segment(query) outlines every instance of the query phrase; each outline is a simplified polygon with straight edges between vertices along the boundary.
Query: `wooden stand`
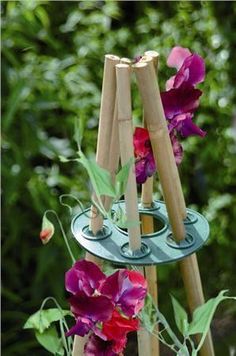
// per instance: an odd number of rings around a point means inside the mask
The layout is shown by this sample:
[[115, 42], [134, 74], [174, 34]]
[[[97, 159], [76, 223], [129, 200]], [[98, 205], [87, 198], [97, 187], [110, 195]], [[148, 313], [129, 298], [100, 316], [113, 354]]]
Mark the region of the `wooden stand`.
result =
[[[185, 237], [185, 229], [183, 221], [186, 217], [186, 207], [180, 181], [161, 101], [155, 68], [157, 63], [158, 55], [156, 51], [147, 51], [143, 59], [131, 68], [129, 59], [110, 55], [105, 55], [104, 74], [102, 92], [96, 161], [102, 167], [110, 171], [113, 176], [117, 170], [120, 155], [122, 167], [134, 156], [133, 147], [133, 136], [130, 81], [131, 69], [135, 72], [144, 108], [144, 122], [149, 132], [151, 143], [171, 227], [173, 236], [176, 241], [182, 241]], [[138, 223], [128, 228], [129, 244], [129, 249], [134, 252], [140, 250], [142, 242], [139, 222], [138, 200], [134, 164], [130, 170], [125, 196], [125, 201], [127, 220]], [[192, 313], [197, 306], [204, 303], [203, 293], [196, 255], [196, 253], [179, 262], [181, 274], [183, 279], [189, 306]], [[138, 342], [139, 356], [159, 356], [159, 341], [155, 339], [145, 330], [139, 330], [138, 335]], [[153, 298], [157, 303], [157, 280], [156, 267], [150, 267], [140, 268], [147, 278], [149, 291]], [[142, 205], [147, 208], [152, 205], [153, 185], [153, 179], [149, 178], [143, 186], [142, 193]], [[90, 229], [94, 235], [103, 228], [103, 218], [93, 205], [91, 211]], [[200, 352], [200, 356], [215, 356], [210, 332]], [[87, 340], [86, 338], [75, 337], [73, 356], [83, 356], [84, 345]], [[153, 218], [148, 216], [142, 216], [142, 234], [153, 232]], [[102, 260], [86, 252], [86, 259], [100, 265]], [[111, 201], [109, 197], [102, 197], [106, 209], [110, 208]], [[96, 200], [96, 196], [92, 197]]]

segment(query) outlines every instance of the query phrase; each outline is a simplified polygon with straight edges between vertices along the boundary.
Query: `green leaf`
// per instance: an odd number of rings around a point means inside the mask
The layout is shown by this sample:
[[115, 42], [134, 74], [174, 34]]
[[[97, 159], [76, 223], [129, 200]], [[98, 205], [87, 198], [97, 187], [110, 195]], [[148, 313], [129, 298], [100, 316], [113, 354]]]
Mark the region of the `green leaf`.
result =
[[112, 180], [110, 173], [106, 170], [100, 167], [95, 161], [89, 160], [84, 155], [80, 150], [80, 154], [79, 152], [80, 157], [78, 160], [85, 168], [86, 169], [91, 181], [91, 183], [95, 192], [98, 197], [105, 195], [115, 198], [116, 197], [116, 193], [113, 185]]
[[188, 321], [188, 317], [186, 312], [184, 309], [176, 299], [172, 296], [171, 295], [172, 304], [174, 312], [175, 321], [178, 328], [180, 332], [184, 335], [186, 335], [188, 328], [189, 324]]
[[83, 117], [79, 117], [81, 118], [76, 118], [74, 122], [74, 138], [76, 142], [79, 149], [81, 148], [83, 136], [85, 125], [85, 121]]
[[6, 111], [3, 118], [3, 125], [6, 131], [9, 127], [10, 127], [15, 117], [17, 110], [21, 103], [27, 93], [24, 93], [24, 91], [27, 92], [25, 85], [26, 84], [24, 80], [19, 78], [18, 82], [12, 90], [12, 91], [8, 99]]
[[40, 237], [43, 244], [44, 244], [48, 243], [50, 239], [51, 239], [54, 234], [55, 230], [53, 223], [47, 218], [47, 212], [45, 212], [43, 218], [42, 222], [42, 226], [40, 234]]
[[132, 157], [120, 170], [116, 176], [115, 183], [116, 196], [118, 200], [125, 192], [129, 175], [130, 169], [134, 161], [134, 160]]
[[64, 355], [64, 352], [61, 339], [60, 339], [56, 330], [56, 326], [52, 325], [42, 333], [41, 333], [37, 331], [35, 333], [37, 340], [44, 348], [53, 354], [62, 355]]
[[212, 320], [213, 316], [218, 305], [224, 300], [228, 299], [232, 299], [236, 300], [236, 297], [229, 297], [224, 295], [227, 291], [228, 290], [224, 290], [219, 293], [217, 297], [211, 299], [204, 304], [200, 306], [194, 311], [193, 315], [193, 319], [189, 326], [188, 331], [188, 335], [192, 335], [200, 333], [204, 334], [203, 335], [201, 342], [202, 344], [202, 340], [204, 340], [207, 333], [210, 327], [210, 324]]
[[40, 333], [42, 333], [47, 329], [48, 329], [53, 322], [60, 320], [65, 316], [67, 315], [71, 315], [71, 312], [68, 310], [60, 310], [57, 308], [52, 308], [50, 309], [40, 310], [30, 316], [24, 326], [24, 329], [32, 328], [36, 330]]

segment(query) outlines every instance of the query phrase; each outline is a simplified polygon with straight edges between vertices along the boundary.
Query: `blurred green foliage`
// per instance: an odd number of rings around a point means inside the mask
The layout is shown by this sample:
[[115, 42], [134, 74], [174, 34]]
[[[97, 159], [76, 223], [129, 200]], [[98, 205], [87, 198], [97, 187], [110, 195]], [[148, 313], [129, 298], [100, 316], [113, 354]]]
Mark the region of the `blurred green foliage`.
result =
[[[204, 93], [199, 110], [195, 116], [197, 123], [209, 133], [205, 139], [193, 137], [184, 142], [185, 156], [180, 171], [187, 203], [207, 215], [211, 226], [211, 238], [209, 244], [198, 253], [206, 298], [215, 296], [219, 290], [230, 288], [231, 294], [236, 294], [235, 272], [236, 264], [235, 220], [236, 216], [236, 161], [235, 120], [236, 115], [235, 79], [236, 34], [235, 30], [236, 2], [181, 2], [50, 1], [26, 1], [2, 2], [2, 128], [3, 223], [2, 234], [3, 284], [2, 291], [4, 310], [2, 314], [4, 331], [2, 339], [4, 355], [28, 355], [34, 352], [44, 355], [30, 332], [22, 331], [22, 327], [29, 314], [37, 310], [43, 299], [52, 294], [66, 307], [64, 287], [64, 272], [70, 265], [59, 230], [48, 246], [42, 247], [38, 236], [41, 224], [41, 217], [46, 209], [55, 209], [62, 218], [75, 253], [82, 257], [82, 252], [72, 239], [70, 233], [70, 218], [58, 201], [60, 194], [70, 193], [82, 200], [85, 205], [89, 202], [90, 191], [87, 176], [78, 164], [62, 164], [57, 155], [74, 156], [77, 147], [73, 141], [74, 122], [76, 118], [84, 130], [83, 149], [87, 155], [94, 155], [96, 144], [104, 55], [110, 53], [132, 58], [150, 49], [160, 51], [160, 85], [163, 91], [165, 81], [174, 72], [166, 67], [166, 57], [174, 45], [181, 45], [203, 56], [206, 60], [207, 72], [206, 80], [200, 86]], [[174, 290], [177, 297], [184, 298], [182, 283], [175, 265], [159, 267], [161, 311], [172, 313], [165, 302], [165, 293]], [[235, 341], [223, 337], [230, 334], [235, 307], [231, 306], [228, 311], [220, 309], [213, 334], [215, 340], [220, 340], [217, 345], [217, 355], [226, 355]], [[140, 123], [142, 111], [137, 91], [134, 86], [134, 123]]]

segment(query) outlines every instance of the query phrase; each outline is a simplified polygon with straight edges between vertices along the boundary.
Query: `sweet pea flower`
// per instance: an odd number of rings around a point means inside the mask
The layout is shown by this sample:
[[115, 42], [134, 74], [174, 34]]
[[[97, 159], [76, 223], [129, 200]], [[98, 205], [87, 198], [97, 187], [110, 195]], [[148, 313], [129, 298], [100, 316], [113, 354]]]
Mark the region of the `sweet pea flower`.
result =
[[175, 159], [176, 164], [178, 165], [182, 162], [183, 156], [183, 150], [182, 146], [178, 140], [175, 132], [171, 132], [173, 133], [170, 133], [170, 137], [172, 145], [172, 147]]
[[113, 340], [112, 351], [118, 353], [122, 352], [127, 342], [127, 334], [132, 331], [137, 331], [139, 327], [139, 320], [136, 318], [129, 318], [122, 316], [121, 315], [118, 311], [114, 310], [113, 314], [111, 319], [103, 324], [102, 331], [107, 338], [107, 340]]
[[198, 54], [193, 54], [186, 48], [175, 46], [172, 50], [167, 60], [167, 64], [169, 67], [173, 67], [177, 69], [177, 74], [169, 79], [166, 83], [166, 91], [161, 93], [161, 97], [166, 119], [168, 120], [169, 133], [174, 130], [184, 137], [194, 135], [203, 137], [207, 134], [192, 122], [193, 114], [199, 105], [199, 99], [202, 94], [201, 90], [195, 88], [195, 85], [202, 82], [205, 77], [205, 67], [204, 60]]
[[189, 113], [193, 113], [199, 105], [199, 99], [202, 94], [201, 90], [195, 88], [188, 85], [183, 85], [177, 89], [175, 88], [169, 90], [161, 93], [161, 97], [164, 111], [166, 119], [171, 120], [177, 115]]
[[136, 316], [143, 306], [145, 297], [147, 293], [147, 283], [144, 277], [139, 272], [123, 269], [118, 271], [107, 277], [96, 265], [91, 262], [82, 260], [75, 263], [70, 270], [66, 272], [65, 281], [66, 288], [72, 295], [69, 300], [71, 311], [74, 315], [76, 322], [74, 326], [67, 332], [66, 336], [75, 335], [83, 336], [91, 332], [89, 339], [84, 350], [86, 356], [98, 355], [117, 356], [123, 351], [127, 341], [127, 334], [131, 331], [137, 330], [139, 326], [139, 322]]
[[97, 336], [96, 334], [92, 333], [89, 338], [88, 341], [85, 346], [84, 351], [85, 356], [117, 356], [117, 352], [116, 354], [112, 349], [112, 341], [110, 341], [104, 340]]
[[101, 271], [97, 265], [91, 262], [85, 260], [81, 260], [76, 262], [71, 269], [66, 272], [65, 279], [66, 290], [71, 293], [75, 294], [79, 292], [83, 292], [89, 296], [93, 295], [95, 291], [99, 288], [100, 284], [106, 279], [106, 275]]
[[196, 125], [193, 123], [192, 119], [193, 115], [189, 113], [177, 115], [170, 121], [169, 120], [168, 128], [170, 133], [172, 133], [175, 129], [184, 137], [192, 136], [193, 135], [197, 135], [203, 137], [206, 135], [206, 132], [202, 130]]
[[176, 45], [171, 51], [167, 60], [167, 64], [169, 67], [173, 67], [177, 69], [177, 74], [169, 79], [166, 84], [166, 90], [169, 90], [173, 88], [178, 88], [184, 83], [193, 86], [203, 81], [205, 77], [205, 65], [204, 61], [202, 57], [196, 54], [192, 54], [187, 48], [183, 48]]
[[151, 144], [148, 131], [145, 129], [140, 127], [136, 127], [133, 138], [134, 149], [135, 159], [136, 157], [135, 166], [136, 180], [138, 184], [143, 184], [146, 180], [147, 178], [152, 176], [156, 171], [156, 167], [153, 155], [152, 150]]
[[76, 262], [70, 270], [66, 272], [65, 279], [66, 290], [73, 294], [72, 295], [69, 300], [72, 312], [75, 316], [76, 320], [76, 324], [71, 328], [67, 334], [69, 336], [74, 334], [83, 336], [93, 329], [98, 321], [102, 321], [109, 320], [112, 314], [114, 308], [114, 304], [110, 299], [105, 296], [99, 295], [98, 290], [99, 286], [106, 278], [105, 274], [94, 263], [84, 260]]
[[113, 300], [116, 306], [120, 307], [123, 312], [128, 316], [132, 316], [137, 314], [142, 308], [144, 304], [144, 300], [147, 293], [147, 283], [145, 279], [139, 272], [124, 269], [116, 272], [109, 276], [103, 284], [100, 289], [101, 294], [108, 297]]

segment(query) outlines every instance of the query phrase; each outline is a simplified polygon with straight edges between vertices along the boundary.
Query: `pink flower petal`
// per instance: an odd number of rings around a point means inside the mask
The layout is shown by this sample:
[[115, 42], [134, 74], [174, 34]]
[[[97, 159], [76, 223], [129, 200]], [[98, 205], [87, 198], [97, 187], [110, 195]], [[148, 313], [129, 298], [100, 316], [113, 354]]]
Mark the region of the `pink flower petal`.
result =
[[166, 91], [167, 91], [173, 88], [174, 87], [174, 83], [175, 79], [176, 76], [172, 76], [168, 81], [167, 79], [166, 86]]
[[167, 64], [169, 67], [173, 67], [179, 70], [183, 63], [186, 58], [191, 55], [191, 51], [190, 53], [189, 49], [177, 46], [173, 48], [170, 53], [167, 60]]

